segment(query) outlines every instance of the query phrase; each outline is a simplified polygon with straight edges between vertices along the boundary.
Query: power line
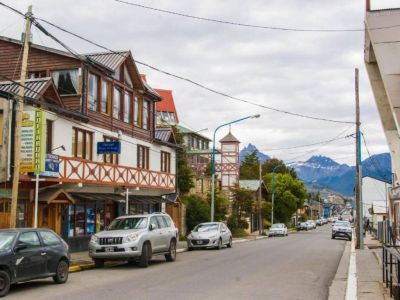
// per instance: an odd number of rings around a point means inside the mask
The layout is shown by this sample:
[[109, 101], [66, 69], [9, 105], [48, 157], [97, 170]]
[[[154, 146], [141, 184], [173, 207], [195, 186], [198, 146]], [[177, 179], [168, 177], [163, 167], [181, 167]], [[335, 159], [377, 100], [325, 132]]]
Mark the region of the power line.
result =
[[[261, 104], [237, 97], [231, 95], [217, 90], [195, 81], [189, 78], [174, 74], [168, 71], [163, 70], [157, 67], [151, 65], [147, 63], [135, 60], [136, 63], [144, 66], [158, 72], [166, 75], [186, 82], [213, 93], [226, 98], [240, 102], [255, 106], [280, 113], [299, 117], [313, 120], [337, 123], [350, 124], [354, 124], [354, 121], [344, 121], [312, 116], [288, 111]], [[98, 47], [102, 49], [117, 55], [122, 56], [122, 54], [97, 43], [61, 27], [51, 22], [41, 18], [34, 18], [35, 22], [34, 21], [35, 26], [39, 25], [39, 29], [43, 28], [36, 20], [40, 20], [49, 25], [59, 30], [69, 34], [75, 37]], [[58, 40], [55, 40], [68, 50], [70, 48], [65, 45]], [[54, 38], [48, 33], [45, 29], [45, 34], [49, 35], [49, 37]], [[75, 56], [82, 59], [79, 55], [73, 54]], [[86, 60], [87, 63], [87, 57]]]

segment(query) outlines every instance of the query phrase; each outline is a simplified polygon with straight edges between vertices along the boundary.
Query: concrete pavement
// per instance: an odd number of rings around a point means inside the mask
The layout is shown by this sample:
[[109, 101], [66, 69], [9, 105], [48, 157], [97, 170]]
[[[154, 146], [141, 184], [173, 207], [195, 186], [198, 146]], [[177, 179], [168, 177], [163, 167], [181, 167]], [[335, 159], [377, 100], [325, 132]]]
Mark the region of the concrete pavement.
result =
[[236, 244], [232, 249], [195, 251], [180, 253], [176, 262], [167, 264], [163, 258], [156, 258], [146, 270], [125, 264], [71, 274], [68, 283], [64, 285], [53, 284], [51, 280], [43, 280], [21, 284], [13, 287], [7, 299], [53, 299], [58, 298], [78, 300], [83, 299], [117, 299], [124, 298], [147, 299], [280, 299], [308, 299], [327, 299], [329, 287], [338, 267], [346, 241], [342, 240], [330, 240], [330, 226], [325, 226], [316, 230], [294, 234], [288, 236], [264, 239], [254, 242]]

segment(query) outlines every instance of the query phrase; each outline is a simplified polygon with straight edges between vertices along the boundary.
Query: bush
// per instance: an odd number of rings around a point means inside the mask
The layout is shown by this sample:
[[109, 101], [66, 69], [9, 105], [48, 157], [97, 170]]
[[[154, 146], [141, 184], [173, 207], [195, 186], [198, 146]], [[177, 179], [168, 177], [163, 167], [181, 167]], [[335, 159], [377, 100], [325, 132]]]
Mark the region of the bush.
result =
[[210, 222], [210, 208], [206, 200], [199, 196], [195, 195], [191, 195], [182, 197], [182, 202], [187, 205], [186, 210], [186, 226], [189, 233], [194, 227], [200, 223], [205, 222]]

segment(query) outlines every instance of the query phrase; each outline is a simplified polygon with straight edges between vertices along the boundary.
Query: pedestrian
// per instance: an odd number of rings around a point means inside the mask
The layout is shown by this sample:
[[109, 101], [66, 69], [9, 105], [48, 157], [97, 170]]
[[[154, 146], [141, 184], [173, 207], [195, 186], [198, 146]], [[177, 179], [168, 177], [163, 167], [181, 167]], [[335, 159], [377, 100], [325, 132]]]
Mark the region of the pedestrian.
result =
[[368, 230], [371, 235], [371, 233], [370, 221], [368, 218], [366, 221], [366, 230]]

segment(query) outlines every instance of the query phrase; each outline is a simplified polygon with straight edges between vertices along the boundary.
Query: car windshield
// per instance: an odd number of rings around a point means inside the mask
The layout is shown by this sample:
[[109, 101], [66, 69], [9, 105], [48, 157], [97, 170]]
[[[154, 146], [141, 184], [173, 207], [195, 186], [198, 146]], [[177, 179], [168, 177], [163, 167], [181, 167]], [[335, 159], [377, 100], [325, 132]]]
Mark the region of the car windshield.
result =
[[339, 221], [335, 223], [335, 226], [350, 227], [351, 227], [350, 223], [348, 222], [341, 222]]
[[147, 217], [128, 217], [130, 218], [125, 218], [117, 219], [113, 220], [111, 224], [109, 225], [108, 230], [119, 230], [140, 229], [145, 229], [147, 226]]
[[307, 223], [303, 222], [299, 224], [302, 226], [307, 225], [305, 224]]
[[218, 224], [198, 224], [193, 231], [196, 232], [205, 232], [214, 231], [218, 230]]
[[16, 233], [10, 232], [0, 232], [0, 251], [2, 250], [6, 250], [10, 249], [14, 239], [16, 235]]
[[270, 227], [273, 228], [283, 228], [283, 224], [274, 224]]

